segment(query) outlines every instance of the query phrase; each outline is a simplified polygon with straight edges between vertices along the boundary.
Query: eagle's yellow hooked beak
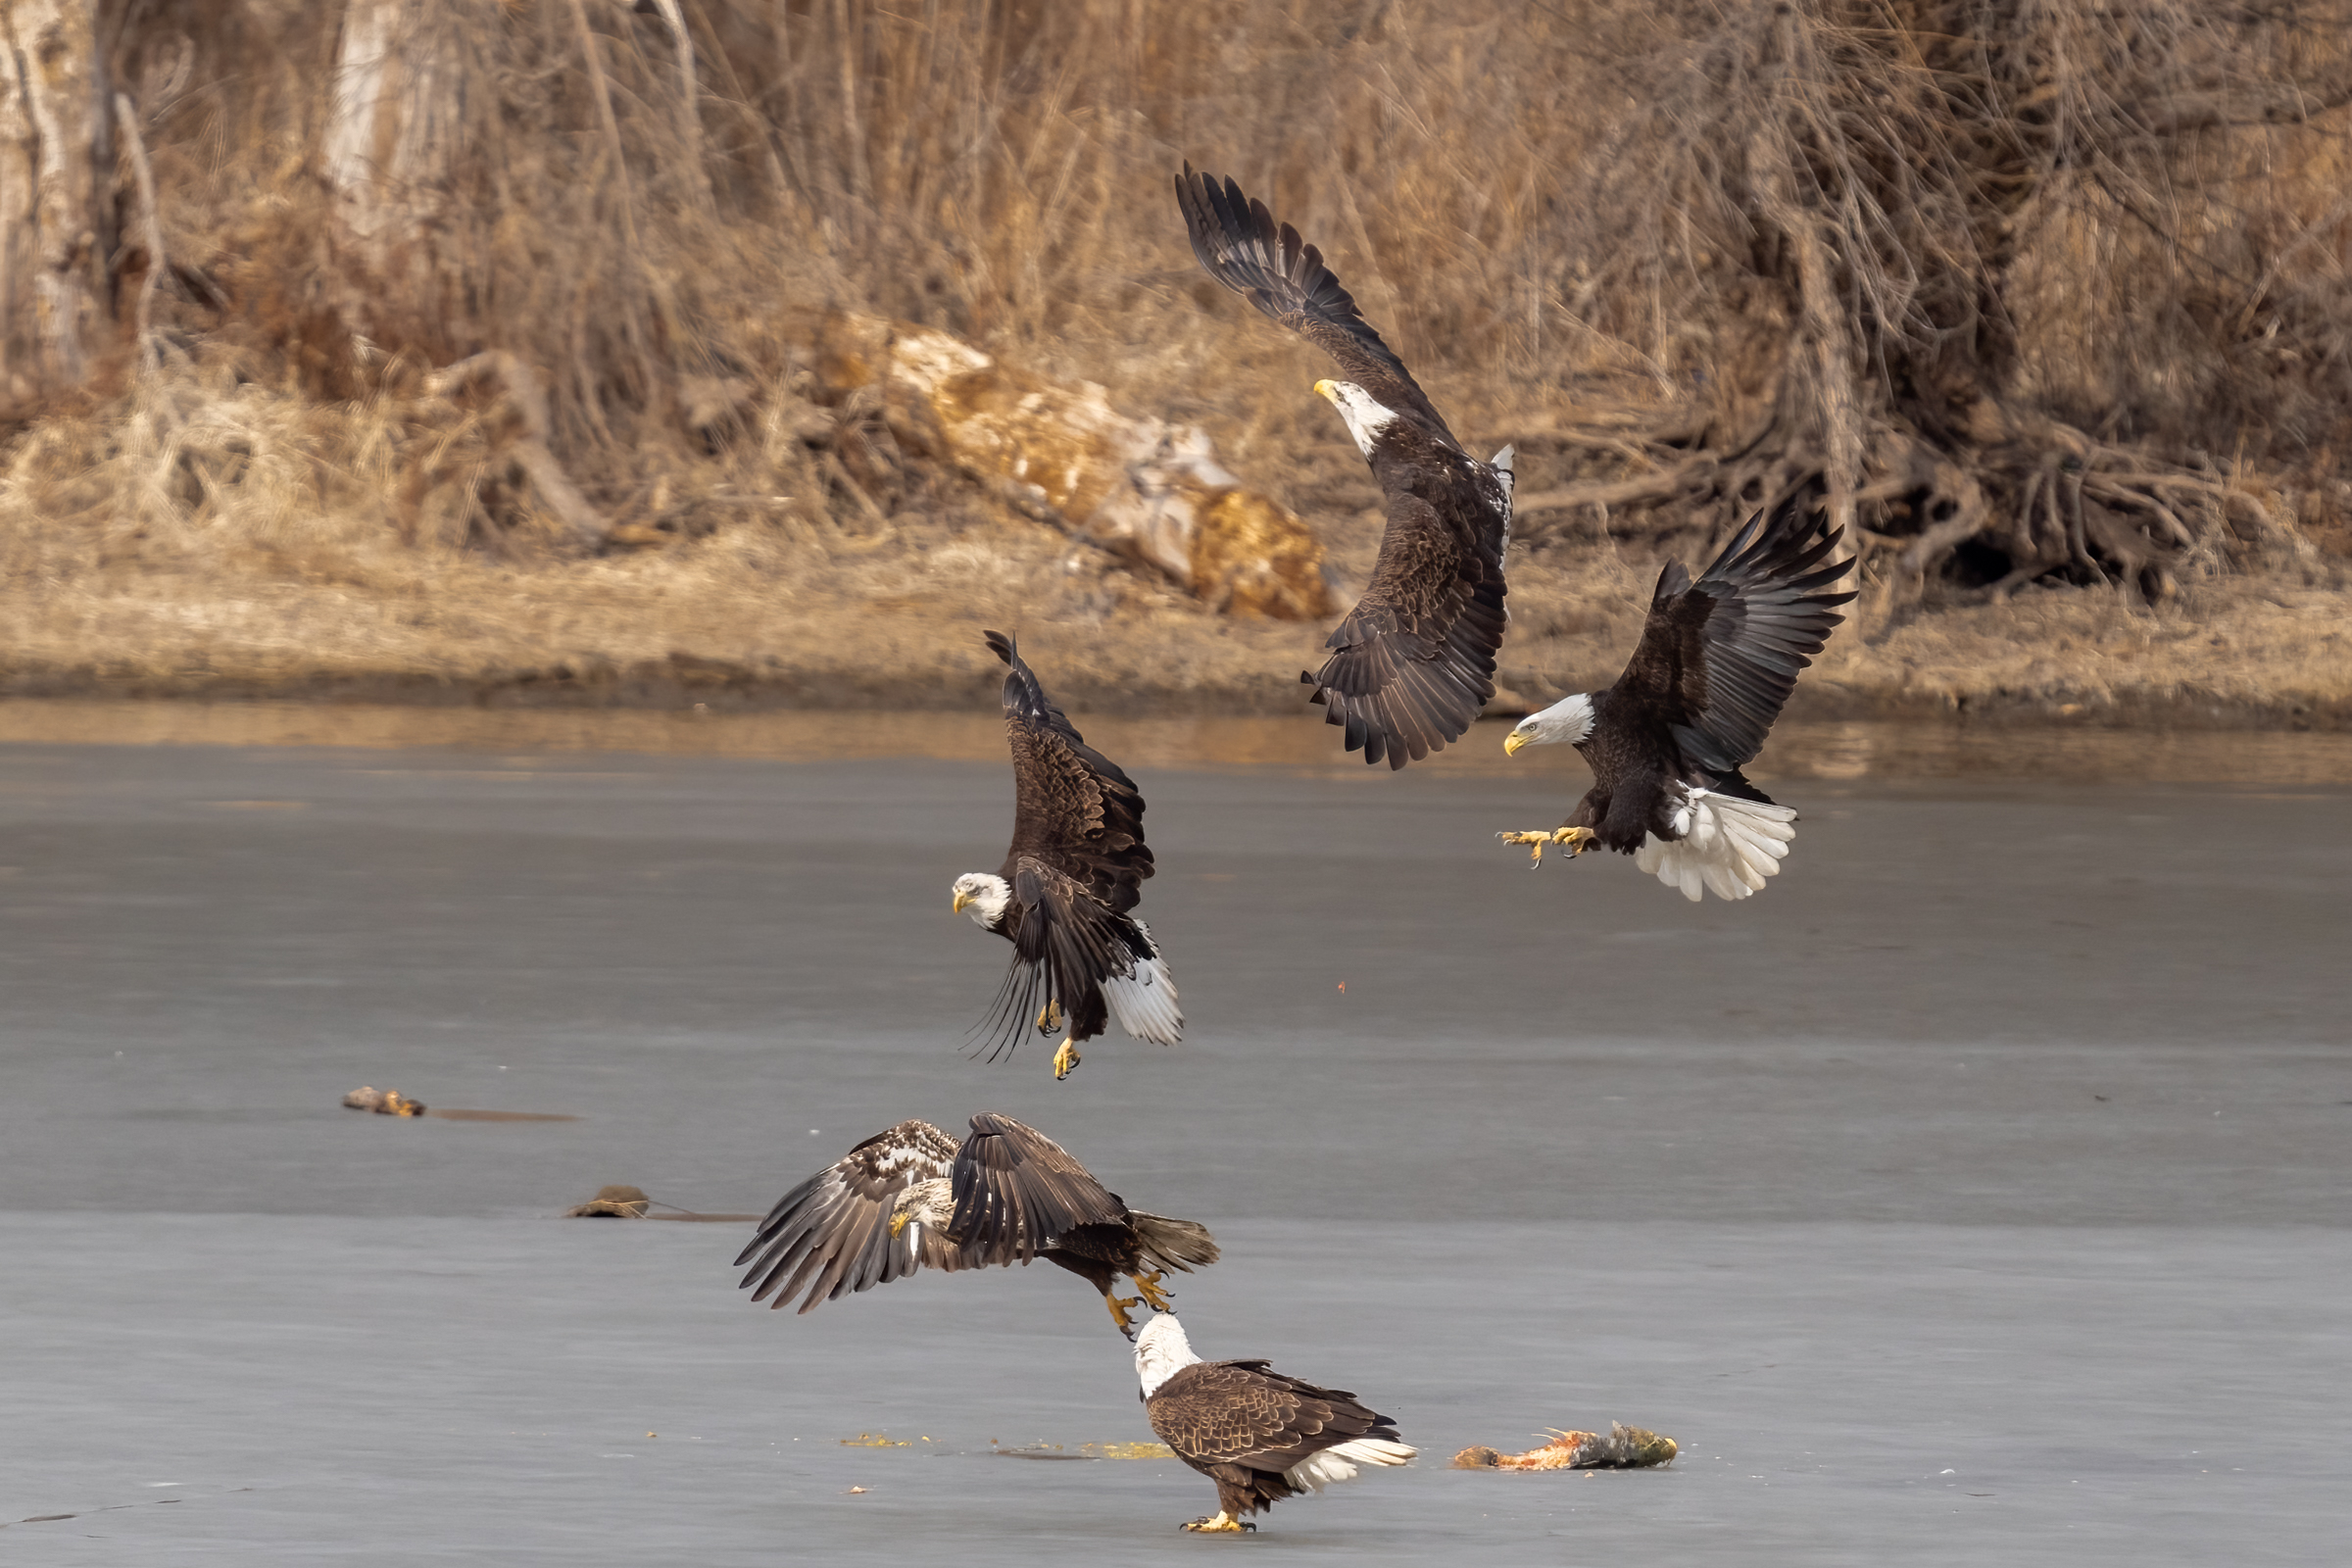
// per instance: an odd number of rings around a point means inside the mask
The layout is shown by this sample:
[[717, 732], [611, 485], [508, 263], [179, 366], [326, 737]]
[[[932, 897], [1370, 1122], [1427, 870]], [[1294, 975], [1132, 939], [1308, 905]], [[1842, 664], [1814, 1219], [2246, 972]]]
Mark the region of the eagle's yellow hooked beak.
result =
[[892, 1213], [889, 1223], [889, 1234], [894, 1239], [901, 1235], [908, 1222], [908, 1217], [905, 1209]]
[[976, 901], [972, 895], [958, 890], [954, 896], [952, 907], [952, 912], [960, 913], [967, 906]]
[[1505, 738], [1504, 747], [1507, 756], [1514, 756], [1529, 743], [1530, 738], [1527, 732], [1515, 729]]
[[1337, 404], [1338, 383], [1329, 379], [1321, 379], [1314, 384], [1313, 391], [1318, 395]]

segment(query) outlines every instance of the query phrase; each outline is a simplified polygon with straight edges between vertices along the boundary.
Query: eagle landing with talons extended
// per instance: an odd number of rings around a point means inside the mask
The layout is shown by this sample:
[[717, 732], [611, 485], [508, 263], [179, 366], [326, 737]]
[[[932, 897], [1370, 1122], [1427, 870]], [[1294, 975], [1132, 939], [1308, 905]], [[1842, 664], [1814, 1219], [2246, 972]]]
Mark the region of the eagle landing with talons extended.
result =
[[1794, 687], [1798, 673], [1823, 647], [1854, 593], [1830, 591], [1851, 563], [1831, 561], [1841, 531], [1827, 528], [1817, 482], [1802, 487], [1740, 527], [1695, 583], [1679, 562], [1662, 569], [1641, 640], [1622, 675], [1605, 691], [1573, 695], [1519, 722], [1504, 743], [1508, 755], [1538, 744], [1572, 743], [1592, 768], [1594, 783], [1558, 830], [1498, 833], [1502, 842], [1530, 847], [1539, 867], [1544, 848], [1560, 845], [1572, 856], [1599, 847], [1635, 856], [1637, 865], [1695, 903], [1709, 890], [1725, 900], [1745, 900], [1777, 873], [1794, 836], [1796, 812], [1774, 802], [1743, 775]]
[[980, 1035], [979, 1050], [993, 1061], [1011, 1050], [1030, 1026], [1047, 1036], [1067, 1025], [1067, 1035], [1054, 1056], [1054, 1077], [1065, 1078], [1080, 1059], [1075, 1045], [1101, 1034], [1112, 1017], [1133, 1038], [1163, 1045], [1178, 1044], [1183, 1022], [1176, 986], [1148, 926], [1132, 913], [1155, 865], [1143, 834], [1144, 799], [1123, 770], [1090, 747], [1045, 693], [1009, 635], [988, 630], [986, 644], [1008, 667], [1002, 700], [1017, 791], [1013, 841], [999, 871], [966, 873], [952, 885], [952, 908], [1014, 944], [1015, 956]]
[[1471, 457], [1311, 244], [1232, 180], [1196, 172], [1188, 163], [1175, 186], [1194, 251], [1204, 270], [1273, 320], [1323, 348], [1343, 369], [1344, 379], [1317, 381], [1315, 391], [1334, 405], [1381, 483], [1387, 518], [1373, 573], [1358, 603], [1327, 641], [1331, 654], [1319, 671], [1301, 674], [1331, 724], [1343, 727], [1347, 749], [1397, 769], [1462, 737], [1494, 693], [1496, 657], [1506, 626], [1504, 564], [1511, 516], [1512, 454], [1507, 446], [1487, 463]]

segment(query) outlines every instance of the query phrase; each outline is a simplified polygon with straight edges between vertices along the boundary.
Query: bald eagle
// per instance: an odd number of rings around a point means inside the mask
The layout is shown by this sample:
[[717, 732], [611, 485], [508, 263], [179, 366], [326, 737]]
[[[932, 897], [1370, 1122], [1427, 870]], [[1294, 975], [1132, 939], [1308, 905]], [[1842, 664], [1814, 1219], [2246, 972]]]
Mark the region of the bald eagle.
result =
[[1129, 776], [1091, 747], [1046, 695], [1009, 635], [988, 630], [984, 640], [1009, 667], [1002, 692], [1016, 787], [1016, 814], [1011, 846], [999, 871], [966, 873], [952, 885], [952, 908], [1014, 944], [1015, 956], [981, 1037], [991, 1061], [1012, 1049], [1033, 1014], [1038, 1032], [1051, 1036], [1067, 1018], [1067, 1035], [1052, 1060], [1057, 1080], [1080, 1061], [1075, 1044], [1101, 1034], [1111, 1015], [1134, 1038], [1164, 1045], [1178, 1044], [1183, 1021], [1176, 987], [1147, 925], [1131, 914], [1155, 864], [1140, 824], [1146, 804]]
[[1705, 889], [1728, 901], [1747, 898], [1777, 872], [1794, 835], [1795, 811], [1773, 802], [1740, 771], [1755, 756], [1803, 669], [1843, 617], [1833, 611], [1856, 595], [1825, 591], [1851, 563], [1822, 564], [1841, 537], [1818, 512], [1822, 491], [1813, 483], [1740, 528], [1694, 584], [1683, 564], [1670, 562], [1659, 576], [1641, 641], [1623, 674], [1603, 692], [1574, 695], [1522, 720], [1505, 740], [1506, 754], [1534, 744], [1572, 743], [1593, 769], [1594, 784], [1558, 831], [1498, 834], [1504, 842], [1531, 846], [1537, 866], [1547, 844], [1566, 845], [1573, 856], [1598, 846], [1635, 856], [1638, 866], [1696, 903]]
[[1483, 463], [1467, 453], [1396, 354], [1384, 342], [1314, 248], [1231, 180], [1195, 172], [1188, 163], [1175, 185], [1196, 257], [1213, 278], [1245, 296], [1263, 314], [1322, 348], [1337, 362], [1346, 379], [1317, 381], [1314, 390], [1334, 404], [1383, 487], [1386, 526], [1372, 576], [1358, 604], [1327, 641], [1332, 652], [1318, 673], [1300, 675], [1331, 724], [1344, 727], [1346, 749], [1399, 769], [1461, 737], [1494, 692], [1495, 659], [1506, 625], [1504, 569], [1513, 484], [1511, 448]]
[[1153, 1430], [1186, 1464], [1210, 1478], [1216, 1486], [1220, 1512], [1186, 1524], [1186, 1530], [1229, 1534], [1256, 1529], [1243, 1517], [1269, 1508], [1280, 1499], [1356, 1478], [1359, 1465], [1399, 1466], [1416, 1457], [1416, 1449], [1400, 1442], [1394, 1421], [1365, 1407], [1351, 1393], [1322, 1388], [1272, 1370], [1267, 1360], [1202, 1361], [1192, 1349], [1177, 1319], [1162, 1315], [1149, 1320], [1136, 1338], [1135, 1358], [1147, 1416]]
[[[1208, 1231], [1195, 1222], [1131, 1210], [1057, 1144], [1012, 1118], [984, 1111], [970, 1118], [970, 1134], [959, 1147], [950, 1133], [920, 1120], [906, 1120], [858, 1144], [842, 1159], [805, 1181], [776, 1201], [735, 1266], [752, 1265], [740, 1285], [778, 1309], [806, 1286], [799, 1310], [927, 1268], [954, 1271], [1046, 1259], [1087, 1280], [1102, 1298], [1121, 1333], [1135, 1337], [1126, 1309], [1146, 1304], [1162, 1313], [1174, 1310], [1159, 1283], [1169, 1271], [1215, 1263], [1220, 1251]], [[1133, 1281], [1139, 1296], [1118, 1298], [1112, 1288], [1122, 1274]]]

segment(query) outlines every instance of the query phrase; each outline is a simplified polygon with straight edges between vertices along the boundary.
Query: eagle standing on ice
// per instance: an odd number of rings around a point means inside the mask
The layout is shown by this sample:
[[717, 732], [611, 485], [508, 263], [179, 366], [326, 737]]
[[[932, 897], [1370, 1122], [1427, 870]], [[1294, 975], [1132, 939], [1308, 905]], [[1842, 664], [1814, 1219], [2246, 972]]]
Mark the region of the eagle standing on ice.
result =
[[1466, 453], [1396, 355], [1391, 351], [1314, 248], [1231, 180], [1195, 172], [1188, 162], [1175, 186], [1196, 256], [1212, 278], [1247, 297], [1264, 315], [1326, 350], [1349, 379], [1317, 381], [1314, 390], [1335, 405], [1379, 481], [1386, 499], [1386, 525], [1372, 577], [1357, 605], [1327, 641], [1332, 653], [1318, 673], [1301, 675], [1333, 725], [1344, 726], [1346, 748], [1397, 769], [1461, 737], [1494, 692], [1495, 661], [1506, 623], [1504, 571], [1513, 483], [1511, 448], [1483, 463]]
[[1068, 1033], [1053, 1058], [1055, 1078], [1064, 1078], [1080, 1059], [1074, 1045], [1102, 1033], [1110, 1015], [1136, 1039], [1166, 1045], [1178, 1044], [1183, 1020], [1172, 977], [1145, 923], [1131, 914], [1154, 866], [1141, 824], [1145, 801], [1124, 771], [1091, 748], [1046, 695], [1009, 635], [988, 630], [986, 644], [1009, 666], [1002, 696], [1016, 786], [1016, 818], [1009, 854], [998, 871], [967, 873], [952, 884], [953, 908], [1013, 943], [1016, 953], [981, 1041], [992, 1061], [1013, 1048], [1033, 1014], [1038, 1032], [1050, 1036], [1067, 1019]]
[[[740, 1285], [779, 1309], [807, 1286], [799, 1310], [927, 1268], [952, 1271], [1046, 1259], [1085, 1279], [1101, 1294], [1121, 1333], [1135, 1337], [1126, 1309], [1146, 1303], [1162, 1314], [1173, 1309], [1158, 1284], [1167, 1272], [1215, 1263], [1220, 1251], [1210, 1234], [1197, 1223], [1131, 1210], [1057, 1144], [1010, 1117], [982, 1111], [960, 1147], [950, 1134], [926, 1122], [910, 1119], [860, 1143], [839, 1161], [808, 1179], [778, 1200], [735, 1264], [753, 1266]], [[1139, 1297], [1118, 1298], [1111, 1292], [1121, 1274], [1133, 1280]]]
[[1572, 743], [1591, 764], [1595, 782], [1559, 830], [1498, 834], [1503, 842], [1531, 846], [1537, 866], [1547, 844], [1581, 854], [1595, 845], [1635, 856], [1638, 866], [1696, 903], [1706, 889], [1727, 900], [1746, 899], [1777, 872], [1794, 835], [1795, 811], [1773, 802], [1740, 771], [1757, 754], [1802, 669], [1844, 617], [1833, 612], [1856, 595], [1824, 591], [1851, 563], [1821, 564], [1837, 547], [1840, 530], [1823, 531], [1819, 485], [1807, 485], [1742, 526], [1694, 584], [1681, 563], [1669, 563], [1658, 579], [1642, 636], [1624, 673], [1605, 691], [1574, 695], [1521, 721], [1503, 743], [1509, 755], [1530, 744]]
[[1368, 1409], [1348, 1392], [1325, 1389], [1274, 1371], [1266, 1360], [1202, 1361], [1192, 1349], [1177, 1319], [1162, 1314], [1147, 1322], [1136, 1339], [1135, 1358], [1147, 1416], [1153, 1430], [1186, 1465], [1211, 1478], [1217, 1489], [1220, 1512], [1183, 1525], [1186, 1530], [1215, 1533], [1254, 1531], [1243, 1516], [1268, 1509], [1280, 1499], [1356, 1478], [1359, 1465], [1399, 1466], [1416, 1457], [1416, 1449], [1399, 1442], [1393, 1420]]

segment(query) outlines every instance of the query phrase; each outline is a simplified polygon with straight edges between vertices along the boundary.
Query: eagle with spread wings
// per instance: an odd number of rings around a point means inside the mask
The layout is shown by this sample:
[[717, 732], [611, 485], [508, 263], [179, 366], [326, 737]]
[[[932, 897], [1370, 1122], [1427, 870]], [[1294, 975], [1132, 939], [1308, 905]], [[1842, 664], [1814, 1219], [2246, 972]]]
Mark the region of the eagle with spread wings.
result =
[[[1059, 1145], [1019, 1121], [994, 1112], [980, 1112], [963, 1142], [922, 1120], [907, 1120], [861, 1142], [840, 1160], [795, 1187], [774, 1204], [735, 1266], [751, 1265], [741, 1284], [777, 1309], [801, 1295], [800, 1310], [929, 1268], [949, 1272], [1045, 1259], [1086, 1280], [1102, 1297], [1122, 1333], [1134, 1338], [1130, 1307], [1173, 1311], [1160, 1283], [1167, 1273], [1215, 1263], [1220, 1252], [1208, 1230], [1194, 1222], [1131, 1210]], [[1113, 1294], [1121, 1275], [1134, 1282], [1136, 1297]]]
[[1506, 754], [1533, 744], [1571, 743], [1591, 764], [1595, 782], [1558, 830], [1502, 833], [1503, 842], [1530, 846], [1537, 865], [1551, 844], [1579, 855], [1596, 846], [1635, 856], [1639, 867], [1697, 903], [1707, 890], [1728, 901], [1747, 898], [1777, 872], [1794, 837], [1796, 812], [1774, 802], [1743, 775], [1805, 668], [1844, 617], [1835, 612], [1856, 596], [1828, 590], [1852, 564], [1844, 559], [1825, 564], [1842, 535], [1826, 525], [1819, 483], [1801, 487], [1740, 527], [1695, 582], [1678, 561], [1661, 569], [1641, 641], [1619, 679], [1604, 691], [1574, 695], [1522, 720], [1505, 740]]
[[1317, 381], [1314, 390], [1334, 404], [1383, 488], [1386, 524], [1372, 575], [1358, 603], [1327, 641], [1330, 654], [1319, 671], [1301, 675], [1330, 723], [1344, 728], [1346, 749], [1398, 769], [1460, 738], [1494, 693], [1494, 675], [1506, 623], [1504, 566], [1511, 514], [1512, 452], [1507, 446], [1487, 463], [1470, 455], [1313, 246], [1232, 180], [1196, 172], [1188, 163], [1175, 187], [1196, 257], [1213, 278], [1331, 356], [1345, 378]]
[[1013, 944], [1016, 955], [981, 1035], [991, 1061], [1012, 1049], [1032, 1020], [1041, 1035], [1068, 1028], [1053, 1059], [1055, 1078], [1064, 1078], [1080, 1059], [1075, 1045], [1101, 1034], [1111, 1017], [1132, 1037], [1165, 1046], [1179, 1043], [1183, 1021], [1176, 986], [1148, 927], [1132, 913], [1155, 865], [1141, 825], [1146, 802], [1124, 770], [1093, 749], [1046, 695], [1010, 635], [988, 630], [986, 644], [1008, 667], [1002, 698], [1017, 792], [1012, 843], [999, 871], [966, 873], [952, 884], [953, 908]]

